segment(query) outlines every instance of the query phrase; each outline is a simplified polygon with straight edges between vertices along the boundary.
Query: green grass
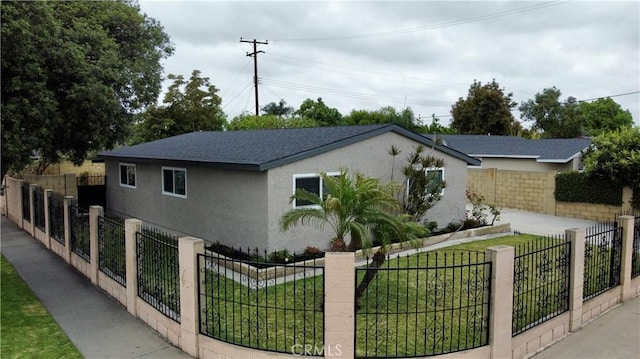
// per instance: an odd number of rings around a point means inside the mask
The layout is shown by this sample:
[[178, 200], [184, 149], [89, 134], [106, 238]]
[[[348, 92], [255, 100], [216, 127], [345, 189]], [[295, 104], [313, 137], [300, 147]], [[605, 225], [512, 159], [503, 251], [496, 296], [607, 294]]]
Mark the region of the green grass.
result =
[[228, 278], [224, 274], [224, 270], [221, 266], [222, 274], [212, 270], [206, 271], [206, 287], [208, 291], [204, 304], [207, 315], [204, 330], [212, 337], [229, 342], [249, 347], [291, 353], [292, 349], [296, 349], [295, 344], [308, 344], [321, 349], [323, 342], [323, 315], [321, 306], [323, 301], [323, 283], [322, 276], [315, 276], [276, 285], [271, 278], [249, 279], [245, 278], [239, 282]]
[[515, 247], [528, 244], [543, 237], [529, 234], [522, 234], [520, 235], [513, 235], [483, 240], [474, 241], [443, 248], [440, 250], [460, 250], [479, 251], [484, 252], [485, 249], [493, 246], [502, 245], [506, 245]]
[[4, 359], [13, 358], [83, 358], [79, 352], [26, 284], [3, 255], [0, 259], [1, 274], [0, 309], [0, 335], [1, 339], [0, 352], [0, 357]]

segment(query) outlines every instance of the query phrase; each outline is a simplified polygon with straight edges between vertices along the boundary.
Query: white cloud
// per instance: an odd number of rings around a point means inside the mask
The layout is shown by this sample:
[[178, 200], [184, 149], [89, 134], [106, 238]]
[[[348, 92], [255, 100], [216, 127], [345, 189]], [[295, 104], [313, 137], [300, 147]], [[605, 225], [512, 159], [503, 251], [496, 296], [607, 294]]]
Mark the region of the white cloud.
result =
[[[543, 2], [501, 1], [486, 2], [472, 1], [441, 2], [429, 1], [399, 2], [297, 2], [140, 1], [141, 9], [163, 25], [176, 47], [176, 53], [164, 62], [165, 72], [187, 76], [197, 68], [220, 89], [225, 111], [230, 118], [243, 111], [253, 112], [253, 62], [245, 53], [253, 51], [249, 44], [239, 43], [240, 37], [269, 41], [269, 45], [258, 46], [264, 53], [258, 54], [261, 105], [283, 99], [291, 106], [298, 107], [304, 99], [322, 97], [327, 104], [347, 114], [354, 109], [376, 109], [389, 105], [400, 108], [406, 104], [423, 117], [448, 115], [452, 104], [460, 97], [464, 97], [474, 79], [485, 83], [494, 79], [519, 102], [525, 101], [544, 89], [553, 86], [561, 90], [564, 98], [570, 96], [583, 99], [640, 91], [640, 1], [567, 1]], [[631, 112], [636, 123], [640, 125], [640, 93], [613, 98]]]

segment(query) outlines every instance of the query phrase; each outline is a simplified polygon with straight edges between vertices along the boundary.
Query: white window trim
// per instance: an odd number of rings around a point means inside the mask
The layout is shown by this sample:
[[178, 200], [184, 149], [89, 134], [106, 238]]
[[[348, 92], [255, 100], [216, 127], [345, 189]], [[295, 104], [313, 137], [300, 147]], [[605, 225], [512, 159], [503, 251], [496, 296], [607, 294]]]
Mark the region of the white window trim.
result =
[[[445, 168], [443, 167], [428, 167], [430, 168], [425, 168], [422, 170], [426, 172], [429, 171], [434, 171], [441, 170], [442, 172], [442, 181], [445, 182]], [[405, 195], [408, 196], [409, 194], [409, 178], [407, 178], [406, 183], [406, 188]], [[442, 188], [441, 193], [440, 191], [440, 196], [444, 196], [445, 192], [445, 188]]]
[[[120, 186], [123, 187], [135, 189], [137, 188], [137, 181], [138, 183], [137, 176], [137, 169], [135, 164], [131, 163], [119, 163], [118, 167], [119, 173], [118, 181]], [[122, 166], [131, 167], [133, 167], [135, 171], [135, 184], [133, 185], [122, 183]], [[127, 178], [128, 180], [128, 175]]]
[[[425, 171], [442, 171], [442, 181], [445, 182], [445, 168], [443, 167], [429, 167], [431, 168], [426, 168]], [[444, 196], [445, 190], [444, 186], [440, 192], [440, 196]]]
[[[164, 195], [186, 199], [187, 197], [188, 192], [187, 185], [187, 172], [186, 168], [172, 167], [166, 167], [162, 166], [161, 169], [162, 194]], [[166, 192], [165, 189], [164, 176], [164, 172], [165, 170], [176, 171], [183, 171], [185, 175], [185, 193], [184, 195], [180, 194], [177, 194], [173, 192]], [[174, 183], [174, 191], [175, 189], [175, 181]]]
[[[319, 190], [321, 199], [323, 196], [323, 180], [319, 173], [305, 173], [301, 174], [294, 174], [293, 177], [292, 187], [293, 189], [292, 194], [295, 194], [296, 190], [296, 180], [300, 178], [320, 178]], [[295, 200], [291, 202], [294, 209], [299, 208], [320, 208], [316, 205], [307, 205], [297, 206]], [[325, 172], [329, 176], [338, 176], [342, 173], [338, 171], [336, 172]]]

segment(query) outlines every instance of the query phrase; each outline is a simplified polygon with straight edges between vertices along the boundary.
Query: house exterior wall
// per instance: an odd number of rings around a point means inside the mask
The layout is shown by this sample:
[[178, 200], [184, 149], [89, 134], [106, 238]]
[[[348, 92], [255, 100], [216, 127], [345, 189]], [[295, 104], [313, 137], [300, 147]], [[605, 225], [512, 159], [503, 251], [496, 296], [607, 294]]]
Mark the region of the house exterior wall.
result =
[[185, 166], [187, 174], [187, 198], [173, 197], [162, 193], [162, 165], [136, 163], [136, 188], [122, 187], [119, 183], [119, 162], [108, 160], [106, 164], [107, 177], [111, 179], [107, 182], [107, 197], [110, 208], [131, 217], [139, 218], [146, 222], [183, 234], [201, 238], [208, 243], [219, 242], [228, 246], [264, 249], [267, 237], [267, 173], [262, 173]]
[[[268, 221], [269, 225], [269, 249], [289, 248], [300, 252], [309, 245], [324, 249], [328, 248], [332, 233], [329, 227], [321, 230], [308, 226], [299, 225], [284, 233], [280, 231], [279, 221], [281, 216], [293, 207], [289, 200], [294, 191], [293, 175], [300, 174], [340, 171], [341, 168], [348, 168], [351, 173], [358, 171], [369, 177], [379, 178], [384, 182], [391, 180], [392, 166], [395, 181], [403, 181], [402, 167], [406, 165], [406, 157], [414, 148], [417, 143], [403, 136], [390, 132], [345, 147], [273, 169], [269, 171]], [[445, 169], [444, 178], [447, 184], [441, 202], [426, 213], [426, 219], [437, 221], [440, 227], [444, 227], [453, 220], [464, 220], [464, 209], [467, 172], [466, 163], [436, 150], [432, 155], [445, 160]], [[394, 160], [387, 152], [393, 144], [403, 151]], [[430, 153], [426, 149], [425, 154]]]
[[534, 159], [526, 158], [516, 159], [518, 158], [490, 158], [486, 157], [482, 159], [482, 163], [481, 168], [485, 169], [492, 168], [496, 168], [500, 170], [523, 171], [541, 171], [539, 172], [551, 171], [560, 172], [578, 170], [579, 160], [572, 160], [566, 163], [560, 163], [538, 162]]
[[[286, 232], [280, 231], [280, 217], [293, 207], [289, 202], [294, 190], [293, 175], [326, 172], [337, 172], [346, 167], [352, 172], [359, 171], [370, 177], [380, 178], [384, 182], [391, 180], [392, 165], [396, 182], [403, 180], [402, 168], [406, 163], [406, 157], [417, 143], [403, 136], [390, 132], [345, 147], [263, 172], [238, 171], [174, 165], [187, 170], [187, 199], [162, 194], [162, 164], [136, 164], [136, 188], [123, 187], [119, 183], [119, 161], [106, 160], [107, 196], [110, 209], [180, 234], [201, 238], [208, 243], [219, 242], [228, 246], [265, 249], [269, 251], [280, 249], [301, 252], [309, 245], [327, 250], [332, 232], [327, 227], [323, 231], [307, 226], [297, 226]], [[451, 221], [464, 219], [467, 173], [466, 162], [436, 151], [432, 156], [444, 159], [445, 163], [444, 178], [447, 183], [441, 202], [427, 213], [428, 220], [437, 222], [443, 228]], [[392, 144], [403, 151], [395, 160], [387, 153]], [[134, 163], [129, 160], [121, 163]]]

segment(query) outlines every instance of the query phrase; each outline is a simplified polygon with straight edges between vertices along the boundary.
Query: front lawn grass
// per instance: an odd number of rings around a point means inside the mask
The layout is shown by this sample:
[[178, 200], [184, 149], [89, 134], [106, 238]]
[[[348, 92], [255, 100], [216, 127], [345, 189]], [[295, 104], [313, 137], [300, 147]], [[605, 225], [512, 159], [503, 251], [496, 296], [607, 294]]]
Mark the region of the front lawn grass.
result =
[[1, 339], [0, 352], [0, 357], [4, 359], [13, 358], [82, 358], [81, 354], [70, 341], [66, 335], [4, 256], [0, 256], [1, 275], [0, 298], [0, 335]]
[[[430, 355], [457, 351], [484, 345], [487, 339], [489, 274], [484, 255], [485, 248], [498, 245], [508, 245], [521, 248], [519, 252], [526, 253], [529, 249], [528, 244], [548, 240], [541, 236], [522, 234], [464, 243], [436, 250], [388, 260], [379, 268], [376, 276], [359, 302], [356, 314], [356, 356], [369, 357], [400, 357]], [[294, 344], [310, 344], [322, 347], [323, 320], [320, 305], [323, 292], [322, 277], [312, 277], [277, 285], [269, 280], [259, 281], [235, 281], [212, 269], [206, 271], [205, 299], [202, 304], [207, 315], [204, 326], [206, 332], [213, 337], [240, 345], [284, 352], [290, 351]], [[357, 283], [364, 277], [366, 269], [361, 267], [357, 272]], [[520, 327], [537, 319], [526, 317]], [[545, 248], [546, 244], [536, 243]], [[524, 300], [531, 300], [527, 295]]]

